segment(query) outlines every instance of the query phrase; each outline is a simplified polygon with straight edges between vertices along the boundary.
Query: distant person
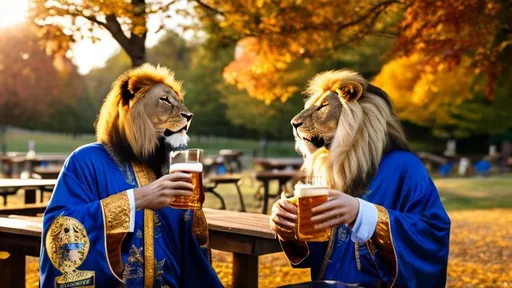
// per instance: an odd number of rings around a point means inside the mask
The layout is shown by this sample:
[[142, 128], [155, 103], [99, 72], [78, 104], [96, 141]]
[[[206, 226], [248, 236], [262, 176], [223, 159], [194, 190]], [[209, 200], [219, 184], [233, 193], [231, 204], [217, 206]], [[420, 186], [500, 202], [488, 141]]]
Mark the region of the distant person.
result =
[[[310, 177], [326, 177], [329, 200], [305, 212], [311, 213], [312, 233], [332, 229], [328, 241], [313, 242], [301, 240], [296, 232], [297, 207], [285, 199], [280, 199], [273, 207], [270, 225], [279, 237], [283, 250], [294, 267], [310, 267], [312, 280], [332, 280], [365, 287], [445, 287], [449, 250], [450, 220], [442, 204], [437, 190], [421, 161], [408, 150], [408, 144], [401, 126], [392, 110], [390, 100], [385, 92], [369, 83], [357, 73], [346, 70], [324, 72], [313, 79], [307, 90], [309, 96], [304, 109], [291, 121], [298, 151], [304, 155], [306, 172]], [[313, 192], [322, 195], [322, 187]], [[309, 221], [306, 215], [304, 221]]]

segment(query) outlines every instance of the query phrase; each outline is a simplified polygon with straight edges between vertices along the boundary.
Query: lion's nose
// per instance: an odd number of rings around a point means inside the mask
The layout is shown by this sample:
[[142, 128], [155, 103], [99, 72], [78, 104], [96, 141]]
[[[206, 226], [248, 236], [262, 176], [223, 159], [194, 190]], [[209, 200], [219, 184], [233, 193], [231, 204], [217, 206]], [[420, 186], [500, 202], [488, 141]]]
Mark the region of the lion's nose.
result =
[[187, 119], [187, 122], [190, 122], [193, 117], [193, 114], [191, 113], [181, 113], [182, 116]]
[[292, 119], [291, 124], [295, 129], [296, 129], [300, 127], [301, 125], [302, 127], [303, 122], [300, 122], [293, 120]]

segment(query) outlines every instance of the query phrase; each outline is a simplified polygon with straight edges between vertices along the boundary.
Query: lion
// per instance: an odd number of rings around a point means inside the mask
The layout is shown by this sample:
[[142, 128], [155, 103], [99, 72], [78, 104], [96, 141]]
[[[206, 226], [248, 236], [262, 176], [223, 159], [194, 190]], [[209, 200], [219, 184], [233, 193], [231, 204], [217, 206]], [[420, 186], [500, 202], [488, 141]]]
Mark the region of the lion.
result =
[[167, 151], [180, 149], [186, 147], [189, 139], [187, 134], [193, 115], [185, 105], [180, 82], [175, 79], [174, 73], [164, 67], [156, 67], [149, 64], [145, 64], [140, 67], [128, 70], [116, 79], [101, 108], [96, 124], [96, 137], [98, 142], [109, 148], [110, 151], [116, 151], [116, 156], [125, 161], [138, 161], [142, 163], [150, 163], [157, 174], [165, 173], [168, 161]]
[[296, 150], [306, 158], [303, 168], [310, 177], [317, 175], [325, 175], [328, 183], [329, 188], [344, 192], [355, 197], [363, 196], [371, 180], [376, 174], [382, 155], [391, 150], [408, 150], [408, 143], [401, 124], [393, 112], [388, 95], [381, 89], [371, 84], [358, 73], [350, 70], [336, 70], [318, 74], [309, 83], [305, 93], [308, 97], [304, 109], [291, 120], [293, 131], [296, 142]]
[[[195, 187], [190, 173], [185, 170], [169, 172], [169, 152], [186, 149], [189, 139], [187, 135], [193, 115], [185, 105], [181, 84], [167, 68], [145, 64], [125, 72], [115, 80], [101, 108], [95, 125], [97, 141], [77, 148], [66, 160], [43, 218], [43, 238], [41, 253], [41, 277], [40, 282], [43, 287], [58, 285], [71, 287], [79, 282], [100, 287], [180, 286], [187, 285], [194, 287], [223, 287], [211, 264], [207, 223], [202, 209], [179, 209], [170, 205], [171, 201], [177, 197], [194, 197]], [[70, 256], [77, 256], [68, 272], [56, 261], [64, 248], [69, 249], [91, 248]], [[63, 233], [68, 235], [64, 242], [57, 236]], [[72, 230], [58, 223], [74, 225]]]

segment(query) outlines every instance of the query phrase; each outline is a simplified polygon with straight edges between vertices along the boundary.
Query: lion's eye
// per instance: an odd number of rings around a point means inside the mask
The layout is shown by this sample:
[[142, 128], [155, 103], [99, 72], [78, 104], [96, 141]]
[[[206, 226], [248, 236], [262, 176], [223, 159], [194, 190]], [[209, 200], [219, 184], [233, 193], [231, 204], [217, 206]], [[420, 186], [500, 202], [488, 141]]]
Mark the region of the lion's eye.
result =
[[320, 105], [316, 108], [316, 111], [318, 111], [327, 106], [328, 106], [328, 103], [324, 103]]
[[162, 97], [160, 98], [159, 99], [159, 100], [168, 104], [172, 104], [168, 98], [166, 97]]

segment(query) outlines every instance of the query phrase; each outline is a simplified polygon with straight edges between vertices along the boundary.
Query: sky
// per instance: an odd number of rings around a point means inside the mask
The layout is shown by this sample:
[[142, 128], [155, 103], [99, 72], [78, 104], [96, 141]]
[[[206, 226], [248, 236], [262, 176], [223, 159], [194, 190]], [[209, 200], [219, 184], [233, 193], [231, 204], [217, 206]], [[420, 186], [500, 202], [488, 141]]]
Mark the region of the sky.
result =
[[[82, 40], [75, 44], [72, 50], [72, 60], [78, 67], [79, 74], [87, 74], [92, 68], [102, 67], [110, 57], [120, 51], [120, 47], [114, 39], [110, 35], [108, 31], [102, 29], [97, 36], [102, 40], [93, 44], [90, 40]], [[16, 25], [22, 23], [27, 20], [29, 0], [0, 0], [0, 11], [2, 11], [2, 15], [0, 18], [0, 28]], [[165, 30], [158, 33], [154, 33], [158, 28], [161, 20], [156, 16], [148, 18], [148, 33], [146, 41], [146, 47], [154, 46], [165, 33]], [[186, 38], [192, 38], [191, 34], [181, 33], [176, 23], [184, 23], [185, 19], [178, 15], [173, 15], [173, 22], [164, 22], [168, 28], [176, 31]], [[186, 3], [182, 1], [176, 5], [183, 7]]]

